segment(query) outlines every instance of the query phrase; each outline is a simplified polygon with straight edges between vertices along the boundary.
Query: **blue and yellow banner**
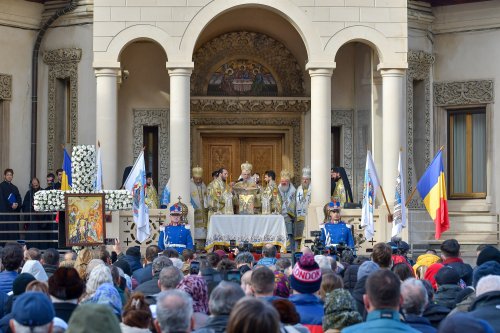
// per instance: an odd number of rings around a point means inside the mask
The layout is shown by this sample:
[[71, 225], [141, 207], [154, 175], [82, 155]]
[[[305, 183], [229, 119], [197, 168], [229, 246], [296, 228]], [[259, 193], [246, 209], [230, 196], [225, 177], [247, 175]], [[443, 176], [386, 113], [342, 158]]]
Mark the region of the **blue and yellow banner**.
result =
[[435, 224], [435, 240], [439, 239], [442, 233], [449, 229], [449, 222], [446, 189], [444, 167], [442, 157], [442, 150], [440, 150], [419, 181], [417, 185], [417, 189], [424, 202], [424, 204]]
[[61, 183], [61, 190], [64, 191], [71, 190], [72, 184], [72, 164], [71, 159], [69, 155], [66, 150], [65, 148], [64, 151], [64, 156], [63, 165], [62, 167], [63, 171]]

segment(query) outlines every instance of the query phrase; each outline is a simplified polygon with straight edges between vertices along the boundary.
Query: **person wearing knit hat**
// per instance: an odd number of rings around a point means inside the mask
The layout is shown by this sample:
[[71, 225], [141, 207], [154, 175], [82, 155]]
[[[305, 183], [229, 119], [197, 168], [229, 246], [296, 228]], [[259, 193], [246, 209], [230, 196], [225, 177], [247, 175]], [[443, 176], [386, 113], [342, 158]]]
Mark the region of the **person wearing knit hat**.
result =
[[473, 276], [473, 284], [474, 288], [476, 287], [480, 279], [485, 276], [490, 275], [500, 275], [500, 264], [496, 261], [488, 261], [483, 263], [475, 269]]
[[476, 265], [479, 266], [488, 261], [495, 261], [499, 263], [500, 263], [500, 252], [496, 247], [488, 245], [479, 254], [477, 258]]
[[67, 322], [68, 322], [74, 310], [76, 309], [78, 300], [85, 290], [85, 283], [79, 276], [77, 271], [73, 268], [59, 267], [48, 280], [49, 293], [54, 303], [54, 308], [57, 316]]
[[371, 273], [379, 269], [380, 269], [379, 265], [376, 263], [372, 261], [364, 261], [360, 266], [357, 273], [357, 279], [358, 281], [362, 279], [363, 277], [367, 276]]
[[120, 325], [117, 316], [113, 314], [111, 308], [103, 304], [83, 304], [78, 306], [68, 324], [68, 329], [65, 333], [84, 333], [88, 332], [99, 333], [121, 333]]
[[437, 304], [445, 306], [452, 310], [456, 305], [456, 298], [458, 294], [463, 290], [458, 284], [460, 281], [460, 276], [458, 272], [453, 268], [449, 266], [444, 266], [436, 273], [435, 278], [438, 288], [435, 295], [434, 300]]
[[300, 323], [310, 325], [322, 325], [323, 309], [323, 305], [320, 299], [315, 294], [320, 288], [322, 280], [320, 266], [316, 263], [312, 254], [304, 254], [294, 266], [290, 280], [291, 285], [294, 294], [288, 299], [297, 307], [297, 312], [301, 314], [301, 318]]
[[362, 322], [362, 318], [356, 307], [355, 301], [347, 289], [337, 288], [327, 295], [325, 302], [323, 325], [323, 329], [325, 332], [330, 329], [340, 330], [346, 327]]
[[352, 292], [353, 298], [355, 299], [357, 311], [364, 317], [366, 316], [366, 309], [364, 305], [363, 296], [366, 292], [366, 287], [365, 289], [366, 282], [369, 276], [374, 272], [380, 270], [380, 266], [375, 262], [370, 260], [371, 261], [366, 261], [361, 264], [358, 269], [357, 275], [357, 279], [356, 283]]
[[495, 331], [491, 325], [487, 321], [478, 319], [468, 313], [457, 313], [444, 319], [439, 327], [439, 332], [442, 333], [468, 332], [481, 333], [494, 333]]

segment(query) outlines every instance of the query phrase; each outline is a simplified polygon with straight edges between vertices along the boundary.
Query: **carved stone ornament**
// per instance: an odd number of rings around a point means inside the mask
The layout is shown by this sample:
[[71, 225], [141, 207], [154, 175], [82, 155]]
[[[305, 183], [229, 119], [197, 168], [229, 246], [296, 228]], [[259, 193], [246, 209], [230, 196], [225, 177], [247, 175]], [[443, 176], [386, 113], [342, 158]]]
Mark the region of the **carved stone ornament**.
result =
[[12, 75], [4, 74], [0, 74], [0, 100], [11, 100], [12, 96]]
[[331, 110], [331, 127], [341, 127], [343, 136], [343, 166], [345, 170], [351, 184], [353, 184], [353, 112], [350, 110]]
[[[431, 156], [431, 110], [432, 106], [431, 99], [431, 69], [435, 59], [434, 55], [423, 51], [410, 50], [408, 53], [408, 63], [409, 67], [407, 71], [407, 126], [407, 175], [406, 180], [407, 184], [406, 188], [408, 196], [416, 185], [417, 177], [415, 170], [414, 155], [414, 117], [413, 82], [417, 80], [424, 81], [425, 101], [425, 133], [425, 165], [430, 164]], [[422, 201], [416, 195], [410, 202], [408, 206], [412, 208], [423, 208]]]
[[[265, 118], [261, 117], [226, 117], [222, 118], [206, 117], [200, 116], [200, 117], [191, 117], [191, 126], [202, 126], [206, 125], [211, 126], [215, 125], [219, 126], [227, 126], [231, 125], [263, 127], [268, 126], [285, 126], [292, 129], [293, 151], [293, 170], [294, 178], [291, 180], [295, 183], [300, 182], [301, 168], [302, 139], [301, 117], [296, 117], [292, 118], [282, 117]], [[194, 160], [193, 152], [191, 151], [192, 160]], [[195, 131], [191, 130], [193, 134]], [[191, 140], [194, 141], [192, 136]]]
[[214, 113], [272, 113], [289, 112], [306, 113], [310, 108], [310, 98], [231, 98], [209, 97], [193, 97], [191, 100], [191, 113]]
[[280, 42], [263, 34], [243, 31], [227, 33], [215, 38], [201, 46], [194, 54], [194, 68], [191, 78], [191, 96], [206, 96], [209, 81], [213, 73], [230, 60], [241, 59], [248, 59], [259, 63], [269, 69], [276, 80], [278, 87], [278, 96], [304, 96], [303, 76], [304, 74], [302, 68], [297, 62], [292, 53]]
[[469, 81], [458, 81], [450, 82], [434, 83], [434, 102], [436, 106], [470, 105], [479, 104], [489, 104], [494, 102], [494, 80], [471, 80]]
[[49, 65], [48, 80], [48, 119], [47, 158], [47, 170], [54, 170], [59, 167], [54, 165], [56, 150], [60, 143], [56, 142], [56, 129], [57, 125], [56, 116], [56, 84], [58, 79], [69, 79], [69, 92], [70, 124], [67, 125], [70, 127], [70, 136], [69, 140], [71, 145], [74, 146], [78, 144], [78, 62], [80, 61], [82, 50], [77, 48], [72, 49], [60, 49], [48, 51], [44, 53], [43, 58], [44, 62]]
[[143, 147], [143, 126], [158, 126], [159, 140], [158, 149], [159, 157], [159, 173], [158, 177], [159, 183], [157, 187], [159, 190], [167, 184], [169, 176], [169, 164], [170, 158], [169, 151], [169, 111], [166, 109], [134, 109], [133, 112], [133, 148], [134, 160], [138, 157]]

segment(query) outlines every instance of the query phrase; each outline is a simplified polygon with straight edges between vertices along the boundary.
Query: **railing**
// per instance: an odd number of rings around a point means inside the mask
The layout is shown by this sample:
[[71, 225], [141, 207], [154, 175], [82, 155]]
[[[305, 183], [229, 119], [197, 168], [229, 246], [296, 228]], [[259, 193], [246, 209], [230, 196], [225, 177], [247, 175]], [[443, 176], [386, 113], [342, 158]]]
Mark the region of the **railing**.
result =
[[58, 226], [55, 220], [56, 216], [56, 212], [34, 212], [32, 213], [0, 213], [0, 245], [4, 245], [7, 242], [22, 240], [29, 244], [29, 246], [45, 249], [49, 247], [58, 247]]

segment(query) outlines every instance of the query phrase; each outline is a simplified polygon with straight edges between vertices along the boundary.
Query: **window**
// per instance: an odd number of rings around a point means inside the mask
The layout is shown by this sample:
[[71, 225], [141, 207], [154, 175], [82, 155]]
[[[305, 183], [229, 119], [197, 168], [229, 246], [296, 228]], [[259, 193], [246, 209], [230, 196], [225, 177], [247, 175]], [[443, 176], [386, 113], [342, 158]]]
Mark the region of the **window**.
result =
[[332, 126], [331, 129], [331, 150], [332, 148], [331, 157], [331, 166], [341, 166], [341, 157], [340, 159], [341, 153], [341, 127], [339, 126]]
[[457, 110], [453, 110], [449, 111], [448, 145], [449, 149], [449, 197], [458, 199], [465, 198], [486, 198], [486, 186], [486, 113], [484, 108], [473, 108], [475, 109]]

